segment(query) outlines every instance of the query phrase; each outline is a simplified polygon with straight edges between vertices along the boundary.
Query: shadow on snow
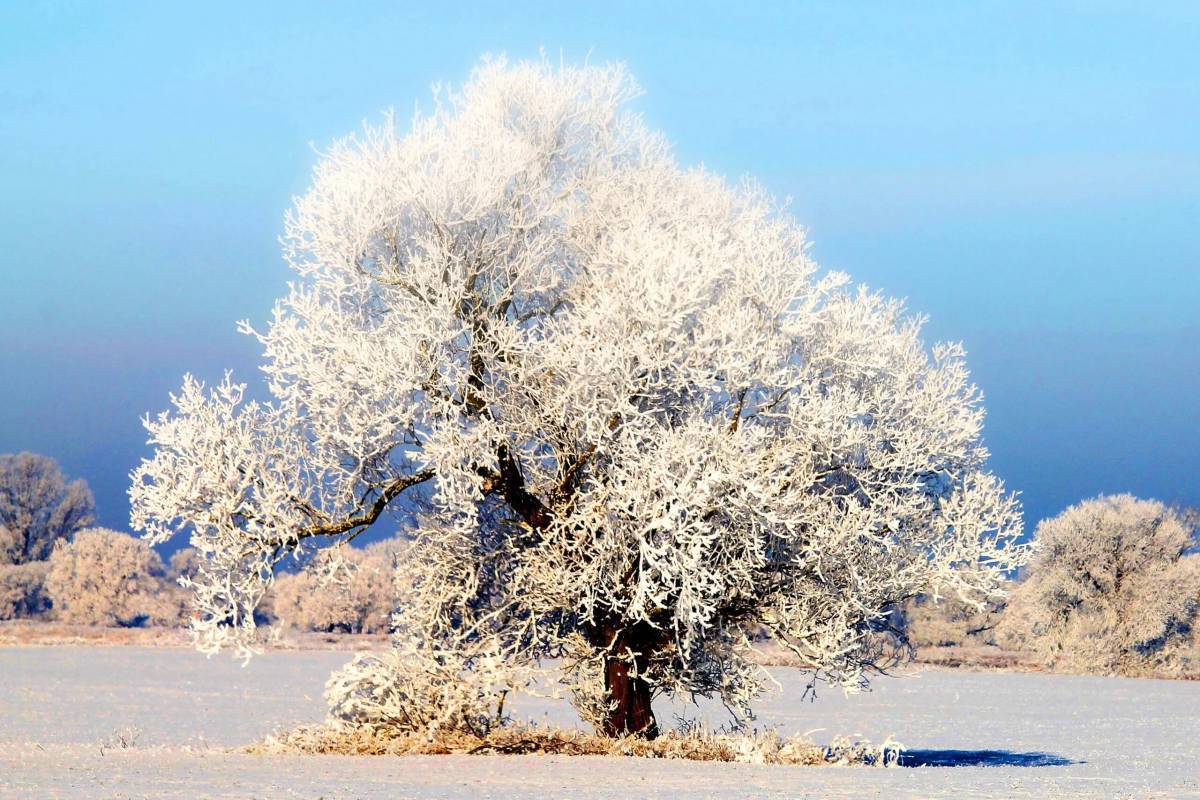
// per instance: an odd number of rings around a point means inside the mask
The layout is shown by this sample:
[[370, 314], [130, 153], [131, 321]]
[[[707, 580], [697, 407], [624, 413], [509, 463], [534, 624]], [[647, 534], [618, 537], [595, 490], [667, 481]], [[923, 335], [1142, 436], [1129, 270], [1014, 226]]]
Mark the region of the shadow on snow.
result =
[[1000, 750], [915, 749], [903, 751], [899, 756], [898, 765], [904, 767], [949, 767], [994, 766], [1037, 767], [1052, 766], [1063, 766], [1080, 763], [1057, 755], [1041, 752], [1015, 752]]

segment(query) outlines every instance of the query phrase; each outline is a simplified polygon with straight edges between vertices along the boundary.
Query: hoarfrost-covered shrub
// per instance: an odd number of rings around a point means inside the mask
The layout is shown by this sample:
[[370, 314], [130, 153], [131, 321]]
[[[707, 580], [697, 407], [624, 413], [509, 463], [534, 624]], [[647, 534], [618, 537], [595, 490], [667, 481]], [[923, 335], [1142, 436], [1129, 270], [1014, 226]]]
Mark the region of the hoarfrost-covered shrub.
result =
[[77, 480], [67, 483], [57, 462], [46, 456], [24, 452], [19, 454], [0, 454], [0, 564], [19, 564], [47, 559], [56, 542], [66, 539], [94, 520], [94, 503], [92, 494], [85, 481]]
[[385, 652], [358, 654], [350, 664], [335, 673], [327, 683], [325, 697], [330, 709], [330, 719], [339, 725], [381, 727], [432, 735], [453, 730], [483, 736], [502, 722], [504, 697], [513, 687], [513, 676], [503, 663], [493, 659], [470, 663], [458, 652], [437, 651], [420, 642], [396, 642]]
[[45, 613], [49, 608], [49, 599], [46, 595], [44, 586], [49, 569], [49, 564], [43, 560], [21, 564], [0, 564], [0, 620], [35, 617]]
[[988, 601], [979, 606], [954, 598], [942, 598], [936, 602], [931, 597], [921, 597], [907, 603], [904, 608], [904, 632], [909, 643], [915, 647], [979, 645], [995, 644], [995, 631], [1002, 615], [1002, 605], [996, 601]]
[[1200, 667], [1191, 651], [1200, 603], [1200, 556], [1194, 555], [1197, 540], [1194, 518], [1157, 501], [1143, 500], [1124, 494], [1086, 500], [1041, 523], [1035, 532], [1039, 550], [1024, 581], [1014, 590], [1000, 628], [1003, 644], [1036, 650], [1059, 667], [1075, 671], [1127, 674], [1167, 673]]
[[132, 521], [154, 542], [184, 531], [207, 556], [194, 586], [201, 615], [192, 625], [200, 647], [253, 646], [253, 615], [279, 562], [296, 551], [346, 542], [393, 511], [405, 510], [416, 574], [399, 641], [423, 642], [465, 680], [494, 662], [517, 676], [578, 646], [564, 676], [590, 705], [603, 682], [603, 734], [655, 736], [654, 696], [714, 696], [745, 716], [765, 679], [751, 659], [753, 638], [763, 629], [825, 680], [853, 691], [882, 663], [875, 630], [893, 605], [923, 592], [989, 598], [1004, 586], [1004, 572], [1024, 562], [1018, 503], [987, 469], [981, 401], [959, 344], [924, 345], [920, 318], [838, 273], [822, 274], [809, 256], [804, 229], [759, 187], [677, 164], [667, 143], [626, 106], [639, 90], [622, 65], [572, 67], [488, 61], [405, 132], [388, 123], [334, 145], [317, 166], [312, 187], [286, 218], [285, 255], [298, 277], [263, 330], [241, 326], [263, 345], [271, 403], [248, 402], [231, 377], [210, 388], [187, 376], [170, 412], [145, 420], [156, 453], [133, 474]]
[[202, 557], [196, 549], [191, 547], [187, 547], [176, 551], [169, 559], [169, 574], [176, 579], [192, 579], [198, 574]]
[[181, 611], [181, 595], [167, 579], [161, 557], [145, 542], [123, 533], [101, 528], [91, 528], [78, 532], [70, 542], [58, 542], [50, 558], [45, 590], [53, 605], [55, 617], [62, 621], [81, 624], [112, 626], [129, 626], [149, 623], [169, 625], [178, 623]]
[[324, 632], [373, 633], [387, 632], [390, 628], [390, 618], [397, 605], [397, 591], [395, 559], [404, 544], [397, 542], [380, 542], [362, 550], [347, 546], [320, 553], [313, 562], [297, 573], [278, 576], [274, 582], [272, 607], [273, 615], [279, 623], [300, 629]]

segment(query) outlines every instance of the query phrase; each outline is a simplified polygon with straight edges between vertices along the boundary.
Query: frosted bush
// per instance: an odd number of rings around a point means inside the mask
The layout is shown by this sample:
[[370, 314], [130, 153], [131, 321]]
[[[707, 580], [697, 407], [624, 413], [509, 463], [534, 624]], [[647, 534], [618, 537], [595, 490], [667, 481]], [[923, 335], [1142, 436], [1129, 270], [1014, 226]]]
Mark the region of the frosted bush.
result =
[[168, 625], [177, 624], [181, 613], [182, 596], [168, 580], [161, 558], [143, 541], [123, 533], [101, 528], [91, 528], [78, 532], [70, 542], [59, 542], [51, 555], [45, 587], [58, 619], [70, 623], [109, 626], [131, 626], [147, 622]]
[[1063, 669], [1105, 673], [1139, 674], [1150, 672], [1177, 672], [1188, 666], [1200, 600], [1200, 557], [1194, 554], [1198, 539], [1194, 519], [1157, 501], [1139, 499], [1125, 494], [1086, 500], [1041, 523], [1035, 532], [1039, 549], [1025, 579], [1013, 593], [1001, 626], [1002, 641], [1010, 646], [1034, 649]]
[[0, 564], [0, 620], [35, 617], [45, 613], [49, 608], [49, 599], [46, 594], [44, 586], [49, 569], [49, 564], [43, 560], [21, 564]]
[[0, 454], [0, 564], [20, 564], [48, 558], [56, 542], [67, 538], [94, 520], [94, 500], [86, 482], [79, 480], [67, 483], [57, 462], [48, 457], [25, 452], [18, 454]]
[[437, 106], [402, 132], [390, 121], [332, 146], [286, 221], [285, 255], [298, 276], [262, 331], [242, 325], [264, 348], [271, 403], [246, 402], [244, 386], [228, 377], [211, 389], [188, 376], [169, 413], [145, 420], [155, 452], [133, 476], [133, 524], [157, 542], [183, 530], [206, 556], [193, 587], [201, 613], [192, 626], [201, 648], [253, 647], [254, 615], [278, 563], [298, 551], [343, 544], [392, 512], [407, 520], [414, 577], [397, 647], [427, 647], [415, 671], [487, 688], [575, 649], [564, 677], [591, 708], [603, 683], [603, 734], [655, 736], [651, 701], [656, 695], [715, 696], [745, 715], [764, 682], [750, 655], [753, 636], [763, 629], [826, 680], [853, 691], [880, 665], [875, 628], [891, 606], [922, 592], [985, 598], [1000, 592], [1005, 571], [1024, 562], [1018, 503], [987, 469], [981, 401], [959, 344], [924, 345], [920, 318], [838, 273], [822, 274], [809, 256], [804, 230], [761, 188], [676, 164], [667, 141], [627, 108], [638, 87], [621, 65], [569, 67], [487, 60], [459, 91], [439, 91]]
[[298, 573], [278, 576], [274, 581], [272, 611], [279, 623], [300, 629], [325, 632], [372, 633], [387, 632], [397, 603], [397, 588], [395, 584], [395, 557], [403, 547], [402, 543], [382, 542], [363, 550], [347, 546], [320, 553], [312, 563]]
[[169, 574], [176, 579], [192, 579], [198, 574], [202, 557], [196, 549], [191, 547], [186, 547], [176, 551], [169, 559]]
[[913, 647], [978, 645], [995, 644], [996, 628], [1001, 618], [1003, 607], [1001, 602], [993, 601], [976, 604], [964, 602], [956, 598], [941, 598], [936, 601], [930, 597], [920, 597], [906, 604], [903, 612], [905, 636]]
[[511, 675], [497, 662], [498, 671], [483, 663], [472, 664], [458, 652], [441, 652], [410, 642], [398, 642], [384, 652], [359, 654], [349, 665], [334, 673], [327, 684], [325, 698], [329, 705], [331, 720], [345, 726], [383, 727], [432, 735], [453, 730], [483, 736], [502, 722], [504, 698], [512, 686]]

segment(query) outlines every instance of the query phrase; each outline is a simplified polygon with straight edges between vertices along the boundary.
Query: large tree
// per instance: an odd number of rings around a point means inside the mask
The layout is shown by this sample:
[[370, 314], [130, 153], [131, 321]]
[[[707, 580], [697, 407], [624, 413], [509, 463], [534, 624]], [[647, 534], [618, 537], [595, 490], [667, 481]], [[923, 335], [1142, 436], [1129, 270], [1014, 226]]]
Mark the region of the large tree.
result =
[[43, 455], [23, 452], [18, 454], [0, 454], [0, 564], [20, 564], [47, 559], [58, 541], [66, 539], [93, 521], [95, 509], [93, 495], [83, 479], [67, 482], [58, 463], [53, 459]]
[[985, 469], [980, 400], [957, 344], [925, 348], [903, 305], [819, 271], [807, 254], [804, 231], [751, 182], [729, 185], [708, 171], [678, 167], [665, 140], [626, 108], [637, 89], [621, 66], [566, 68], [489, 61], [401, 135], [390, 121], [332, 146], [316, 167], [313, 186], [286, 217], [285, 255], [298, 277], [264, 331], [251, 330], [264, 346], [271, 403], [248, 402], [231, 378], [210, 389], [187, 377], [172, 412], [146, 421], [156, 452], [133, 476], [133, 524], [158, 541], [185, 529], [206, 559], [196, 582], [200, 644], [244, 643], [276, 562], [299, 549], [352, 539], [394, 508], [405, 507], [415, 541], [406, 568], [418, 573], [397, 636], [444, 664], [528, 666], [560, 656], [583, 705], [609, 734], [655, 735], [651, 699], [658, 693], [717, 695], [744, 711], [759, 685], [745, 654], [763, 628], [825, 678], [854, 687], [881, 656], [873, 630], [889, 605], [923, 592], [985, 598], [1023, 557], [1018, 504]]

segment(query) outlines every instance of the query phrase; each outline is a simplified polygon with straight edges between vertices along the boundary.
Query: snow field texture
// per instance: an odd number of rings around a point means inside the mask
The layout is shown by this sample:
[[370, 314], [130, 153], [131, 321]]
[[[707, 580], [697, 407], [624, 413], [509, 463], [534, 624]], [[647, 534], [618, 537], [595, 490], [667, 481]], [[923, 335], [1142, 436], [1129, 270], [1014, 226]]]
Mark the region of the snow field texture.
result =
[[[243, 798], [247, 797], [356, 798], [594, 797], [705, 798], [1200, 798], [1200, 686], [1197, 682], [933, 670], [877, 679], [870, 694], [847, 698], [827, 688], [813, 702], [803, 698], [804, 675], [786, 668], [772, 670], [783, 688], [760, 706], [759, 725], [778, 727], [782, 734], [809, 732], [820, 743], [842, 734], [882, 741], [891, 735], [908, 747], [906, 763], [951, 767], [891, 768], [793, 767], [549, 756], [435, 756], [431, 757], [249, 756], [235, 751], [273, 731], [324, 717], [321, 689], [328, 674], [350, 656], [336, 652], [270, 652], [243, 668], [225, 657], [210, 659], [183, 648], [28, 647], [0, 649], [0, 798]], [[571, 725], [573, 713], [568, 704], [529, 699], [515, 708], [522, 717]], [[691, 710], [664, 705], [657, 710], [664, 724]]]

